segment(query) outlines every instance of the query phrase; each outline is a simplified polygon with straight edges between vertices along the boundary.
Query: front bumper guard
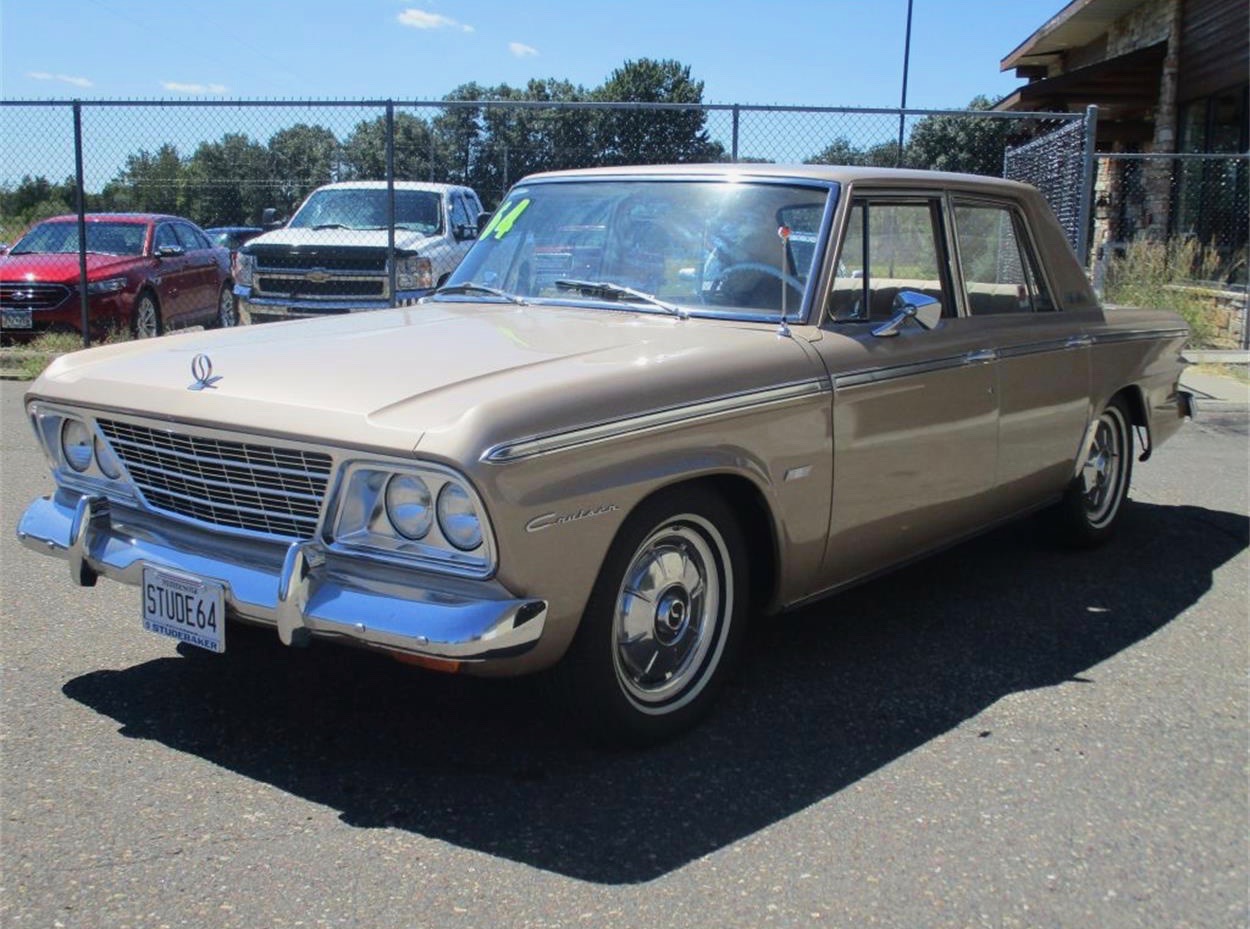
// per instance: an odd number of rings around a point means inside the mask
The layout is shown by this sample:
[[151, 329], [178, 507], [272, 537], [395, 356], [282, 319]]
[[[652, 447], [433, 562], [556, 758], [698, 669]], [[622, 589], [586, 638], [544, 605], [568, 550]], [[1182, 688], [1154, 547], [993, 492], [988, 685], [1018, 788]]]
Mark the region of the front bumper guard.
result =
[[285, 550], [250, 540], [229, 539], [227, 544], [203, 532], [139, 519], [119, 523], [107, 498], [64, 491], [34, 501], [23, 514], [16, 532], [20, 541], [30, 549], [67, 560], [72, 581], [81, 586], [93, 586], [100, 575], [135, 586], [141, 585], [144, 565], [163, 567], [223, 583], [228, 610], [240, 618], [275, 627], [283, 644], [300, 646], [312, 637], [341, 638], [390, 651], [463, 662], [477, 662], [523, 655], [537, 644], [543, 632], [548, 606], [543, 599], [515, 599], [497, 585], [435, 576], [338, 555], [332, 561], [316, 542], [293, 542]]

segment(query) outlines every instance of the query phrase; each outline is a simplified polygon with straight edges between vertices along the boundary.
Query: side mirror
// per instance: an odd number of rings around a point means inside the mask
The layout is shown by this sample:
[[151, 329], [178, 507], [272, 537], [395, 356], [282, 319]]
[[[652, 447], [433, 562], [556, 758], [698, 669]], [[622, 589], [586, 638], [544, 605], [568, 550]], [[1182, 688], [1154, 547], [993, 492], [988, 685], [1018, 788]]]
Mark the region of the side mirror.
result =
[[181, 256], [185, 254], [185, 249], [177, 245], [165, 245], [157, 248], [155, 253], [158, 258], [172, 258]]
[[895, 297], [892, 308], [896, 314], [891, 320], [873, 329], [872, 334], [877, 337], [893, 337], [898, 335], [901, 328], [909, 318], [924, 330], [931, 331], [940, 323], [942, 312], [941, 303], [935, 298], [915, 291], [900, 290]]
[[261, 216], [261, 225], [267, 230], [282, 225], [282, 221], [278, 219], [277, 208], [270, 207], [263, 210]]
[[458, 224], [453, 227], [453, 236], [458, 241], [472, 240], [477, 237], [477, 227], [463, 224]]
[[476, 224], [476, 229], [479, 230], [484, 229], [489, 222], [493, 214], [488, 211], [483, 211], [478, 214]]

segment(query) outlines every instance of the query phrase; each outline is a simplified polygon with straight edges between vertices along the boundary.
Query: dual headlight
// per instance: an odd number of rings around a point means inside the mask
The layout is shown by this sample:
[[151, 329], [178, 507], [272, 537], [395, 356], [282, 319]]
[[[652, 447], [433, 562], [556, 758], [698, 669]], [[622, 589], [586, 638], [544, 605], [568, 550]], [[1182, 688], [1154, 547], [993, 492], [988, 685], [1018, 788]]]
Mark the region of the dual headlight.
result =
[[402, 467], [370, 462], [350, 463], [340, 486], [331, 532], [335, 545], [405, 558], [445, 563], [470, 572], [485, 572], [491, 567], [490, 534], [486, 526], [483, 508], [475, 493], [457, 474], [430, 466]]
[[398, 290], [428, 289], [434, 286], [432, 263], [428, 257], [418, 256], [404, 256], [396, 258], [396, 286]]
[[36, 405], [31, 408], [32, 422], [55, 472], [61, 477], [78, 484], [118, 491], [130, 496], [132, 492], [121, 462], [104, 437], [98, 434], [87, 421], [70, 414]]

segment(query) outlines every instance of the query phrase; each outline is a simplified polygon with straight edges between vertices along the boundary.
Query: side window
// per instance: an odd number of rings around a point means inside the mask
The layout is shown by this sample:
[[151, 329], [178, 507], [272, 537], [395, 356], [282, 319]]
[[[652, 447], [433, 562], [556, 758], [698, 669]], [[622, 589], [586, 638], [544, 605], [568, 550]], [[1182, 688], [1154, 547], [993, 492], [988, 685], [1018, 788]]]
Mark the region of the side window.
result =
[[451, 220], [453, 227], [464, 226], [473, 226], [475, 223], [475, 218], [470, 215], [469, 211], [464, 202], [464, 197], [458, 192], [454, 192], [452, 196]]
[[1038, 266], [1023, 232], [1022, 219], [1007, 205], [958, 203], [954, 207], [956, 234], [969, 311], [974, 316], [1053, 310], [1054, 306], [1037, 271]]
[[939, 234], [939, 206], [936, 200], [876, 200], [861, 198], [854, 201], [840, 254], [829, 305], [829, 316], [835, 322], [884, 321], [894, 316], [894, 302], [900, 290], [916, 291], [933, 297], [941, 303], [944, 315], [953, 315], [953, 305], [942, 263]]
[[207, 241], [192, 227], [184, 223], [176, 223], [174, 228], [180, 244], [188, 251], [205, 249], [209, 247]]
[[173, 224], [165, 223], [158, 226], [155, 233], [153, 245], [153, 250], [158, 250], [164, 247], [170, 246], [177, 247], [181, 245], [176, 235]]

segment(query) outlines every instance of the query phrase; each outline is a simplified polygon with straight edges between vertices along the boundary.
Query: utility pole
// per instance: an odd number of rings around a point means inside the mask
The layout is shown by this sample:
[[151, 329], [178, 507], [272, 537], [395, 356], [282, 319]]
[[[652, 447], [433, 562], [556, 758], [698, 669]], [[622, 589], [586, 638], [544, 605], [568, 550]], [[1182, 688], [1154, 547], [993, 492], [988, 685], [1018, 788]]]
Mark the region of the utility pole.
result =
[[910, 46], [910, 41], [912, 22], [913, 0], [908, 0], [905, 35], [905, 44], [903, 64], [898, 136], [896, 166], [901, 167], [903, 163], [904, 125], [905, 118], [902, 111], [906, 109]]

